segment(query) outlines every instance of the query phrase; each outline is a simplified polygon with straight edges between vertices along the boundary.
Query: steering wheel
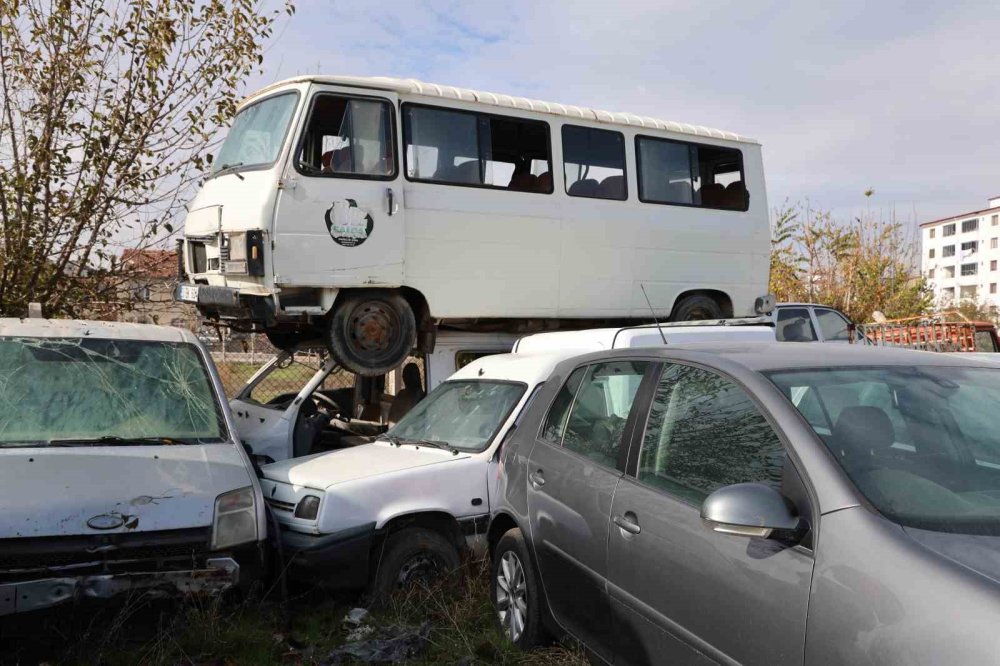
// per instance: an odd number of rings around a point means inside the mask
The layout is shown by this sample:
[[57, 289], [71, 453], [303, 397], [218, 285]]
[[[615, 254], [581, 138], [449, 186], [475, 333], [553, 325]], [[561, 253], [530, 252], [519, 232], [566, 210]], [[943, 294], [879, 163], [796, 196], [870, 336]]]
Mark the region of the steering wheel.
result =
[[331, 411], [331, 415], [335, 416], [345, 421], [349, 420], [349, 416], [344, 411], [335, 401], [328, 396], [317, 391], [314, 391], [310, 397], [318, 408], [322, 402]]

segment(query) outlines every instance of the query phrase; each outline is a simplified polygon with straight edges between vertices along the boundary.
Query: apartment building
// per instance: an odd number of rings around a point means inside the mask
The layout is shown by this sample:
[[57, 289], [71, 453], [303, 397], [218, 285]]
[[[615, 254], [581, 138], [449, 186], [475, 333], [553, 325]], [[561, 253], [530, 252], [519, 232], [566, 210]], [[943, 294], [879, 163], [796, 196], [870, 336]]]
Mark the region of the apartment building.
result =
[[1000, 307], [1000, 265], [1000, 196], [989, 198], [987, 208], [921, 224], [921, 268], [934, 292], [936, 304], [941, 308], [967, 301], [975, 301]]

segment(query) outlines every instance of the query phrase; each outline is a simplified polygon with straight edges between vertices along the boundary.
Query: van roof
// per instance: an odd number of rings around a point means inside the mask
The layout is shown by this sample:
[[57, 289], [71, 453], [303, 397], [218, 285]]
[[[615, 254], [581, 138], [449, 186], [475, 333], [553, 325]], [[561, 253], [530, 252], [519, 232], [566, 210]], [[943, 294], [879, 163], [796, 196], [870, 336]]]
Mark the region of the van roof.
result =
[[458, 380], [482, 379], [523, 382], [530, 387], [547, 379], [558, 364], [564, 360], [580, 354], [577, 350], [567, 350], [544, 353], [518, 354], [513, 353], [492, 355], [475, 360], [454, 373], [445, 381]]
[[197, 339], [191, 332], [179, 328], [147, 324], [61, 319], [25, 318], [0, 318], [0, 337], [71, 338], [85, 337], [107, 339], [137, 340], [171, 342], [193, 342]]
[[397, 93], [485, 104], [498, 107], [551, 114], [574, 119], [666, 131], [738, 142], [756, 144], [756, 140], [728, 131], [669, 120], [664, 120], [622, 112], [613, 112], [482, 91], [424, 82], [414, 79], [328, 75], [303, 75], [276, 82], [254, 93], [240, 103], [238, 110], [270, 92], [289, 85], [310, 82], [392, 91]]
[[683, 325], [677, 326], [668, 324], [658, 327], [664, 333], [662, 338], [655, 325], [614, 328], [591, 329], [578, 331], [562, 331], [541, 333], [525, 336], [518, 340], [513, 349], [513, 353], [536, 353], [559, 350], [569, 350], [579, 354], [610, 349], [645, 347], [663, 347], [663, 336], [669, 345], [676, 344], [712, 342], [733, 343], [760, 342], [775, 342], [775, 331], [772, 325]]

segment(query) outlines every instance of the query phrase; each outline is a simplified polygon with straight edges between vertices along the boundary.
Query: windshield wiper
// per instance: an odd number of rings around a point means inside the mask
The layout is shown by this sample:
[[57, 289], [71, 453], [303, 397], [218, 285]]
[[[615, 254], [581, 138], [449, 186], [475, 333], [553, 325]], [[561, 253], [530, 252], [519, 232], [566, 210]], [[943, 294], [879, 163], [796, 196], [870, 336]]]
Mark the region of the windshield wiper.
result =
[[191, 445], [199, 443], [192, 440], [168, 437], [134, 437], [102, 436], [94, 438], [79, 438], [55, 439], [48, 442], [48, 446], [63, 446], [67, 447], [78, 446], [117, 446], [140, 445]]
[[435, 440], [417, 439], [402, 438], [392, 435], [384, 434], [377, 438], [377, 441], [386, 441], [398, 447], [404, 444], [408, 444], [416, 446], [426, 446], [432, 448], [436, 448], [448, 451], [455, 455], [459, 454], [459, 449], [451, 445], [447, 442]]
[[[219, 175], [228, 170], [235, 169], [244, 166], [245, 162], [238, 162], [234, 163], [230, 163], [224, 164], [215, 172], [215, 175]], [[246, 178], [238, 172], [235, 172], [235, 174], [240, 180], [244, 180]]]

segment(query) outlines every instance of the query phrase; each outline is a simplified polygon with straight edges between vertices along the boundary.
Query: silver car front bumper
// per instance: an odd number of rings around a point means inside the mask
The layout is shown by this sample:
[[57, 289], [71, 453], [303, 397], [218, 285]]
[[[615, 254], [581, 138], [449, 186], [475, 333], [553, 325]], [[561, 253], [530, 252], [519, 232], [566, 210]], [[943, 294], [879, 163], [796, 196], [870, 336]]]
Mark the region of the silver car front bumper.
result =
[[152, 572], [134, 572], [106, 575], [91, 575], [71, 577], [56, 577], [0, 584], [0, 616], [48, 608], [67, 602], [85, 599], [108, 599], [123, 593], [141, 593], [146, 596], [163, 597], [191, 595], [215, 595], [233, 587], [239, 582], [239, 564], [230, 557], [208, 559], [204, 568], [188, 570]]

